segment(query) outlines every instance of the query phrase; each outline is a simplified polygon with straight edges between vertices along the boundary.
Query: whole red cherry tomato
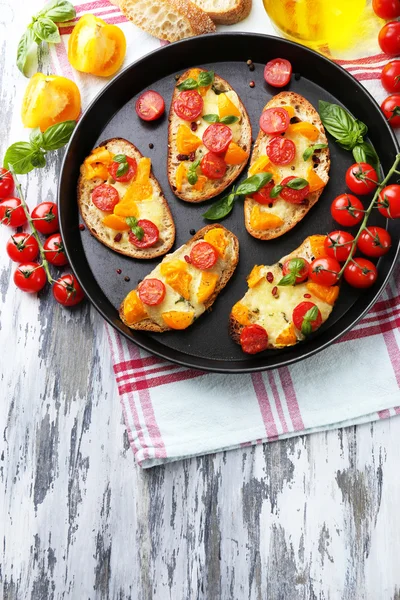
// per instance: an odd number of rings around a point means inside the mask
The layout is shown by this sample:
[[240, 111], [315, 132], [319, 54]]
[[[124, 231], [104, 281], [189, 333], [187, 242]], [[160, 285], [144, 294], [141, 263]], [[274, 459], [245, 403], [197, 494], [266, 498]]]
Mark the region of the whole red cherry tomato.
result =
[[4, 168], [0, 168], [0, 199], [4, 199], [11, 195], [14, 190], [14, 183], [12, 175], [8, 170]]
[[396, 218], [400, 217], [400, 185], [396, 184], [392, 184], [385, 187], [381, 192], [378, 199], [378, 209], [381, 214], [387, 218]]
[[379, 257], [385, 255], [389, 250], [391, 246], [391, 237], [387, 230], [380, 227], [370, 226], [362, 231], [358, 240], [357, 245], [360, 251], [368, 257]]
[[345, 231], [336, 230], [330, 233], [326, 236], [324, 243], [325, 250], [328, 256], [335, 258], [338, 262], [345, 262], [350, 254], [352, 247], [352, 243], [354, 239], [353, 235]]
[[56, 281], [53, 286], [53, 295], [57, 302], [66, 307], [74, 306], [82, 301], [84, 297], [84, 293], [75, 276], [71, 274], [65, 274]]
[[56, 266], [65, 266], [68, 262], [60, 233], [57, 233], [52, 235], [45, 241], [44, 246], [44, 250], [46, 254], [46, 258], [48, 262]]
[[[394, 93], [400, 91], [400, 60], [395, 60], [387, 63], [383, 68], [381, 74], [381, 82], [384, 89], [390, 93]], [[399, 5], [400, 8], [400, 0], [395, 0]]]
[[343, 274], [345, 279], [352, 287], [359, 288], [367, 288], [373, 285], [377, 278], [377, 270], [375, 265], [370, 261], [362, 257], [358, 257], [349, 262], [349, 263], [346, 267]]
[[46, 201], [37, 205], [32, 211], [31, 215], [35, 225], [37, 231], [45, 235], [57, 232], [59, 229], [58, 216], [58, 212], [57, 205], [50, 201]]
[[383, 52], [391, 56], [395, 56], [400, 54], [400, 22], [396, 21], [390, 21], [383, 26], [379, 33], [378, 38], [379, 44]]
[[17, 287], [23, 291], [30, 293], [35, 293], [41, 290], [45, 286], [47, 279], [44, 268], [36, 262], [27, 262], [19, 265], [14, 274], [14, 282]]
[[374, 192], [379, 182], [378, 176], [374, 168], [370, 165], [366, 163], [356, 163], [349, 167], [346, 173], [346, 184], [352, 192], [362, 196]]
[[6, 247], [7, 255], [15, 262], [21, 263], [24, 262], [31, 262], [35, 260], [39, 253], [39, 247], [37, 242], [33, 235], [28, 233], [17, 233], [12, 235], [8, 241]]
[[12, 227], [19, 227], [25, 224], [27, 221], [26, 215], [21, 203], [20, 199], [16, 197], [10, 197], [0, 202], [0, 223]]
[[392, 94], [385, 99], [381, 104], [381, 108], [384, 114], [392, 128], [400, 127], [400, 94]]
[[372, 5], [374, 12], [380, 17], [384, 19], [395, 19], [400, 16], [400, 4], [399, 0], [373, 0]]
[[362, 220], [364, 212], [364, 208], [362, 203], [355, 195], [345, 193], [338, 196], [333, 200], [331, 207], [331, 213], [333, 218], [341, 225], [350, 227], [357, 224]]
[[314, 282], [326, 286], [331, 286], [337, 283], [338, 279], [338, 274], [341, 269], [339, 262], [335, 258], [329, 257], [320, 257], [311, 262], [309, 272], [309, 278]]

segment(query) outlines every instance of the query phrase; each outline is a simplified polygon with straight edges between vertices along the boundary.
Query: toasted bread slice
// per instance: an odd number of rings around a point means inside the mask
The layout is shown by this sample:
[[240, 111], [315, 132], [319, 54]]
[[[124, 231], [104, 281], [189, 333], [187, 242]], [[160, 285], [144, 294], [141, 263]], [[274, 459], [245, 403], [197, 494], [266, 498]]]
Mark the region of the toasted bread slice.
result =
[[[202, 115], [196, 121], [193, 127], [189, 121], [181, 120], [175, 113], [173, 104], [181, 92], [175, 87], [169, 115], [168, 172], [168, 177], [171, 188], [175, 195], [187, 202], [202, 202], [214, 197], [222, 192], [238, 177], [245, 167], [250, 154], [252, 132], [249, 117], [245, 108], [239, 97], [227, 81], [215, 74], [213, 85], [206, 88], [199, 88], [204, 101]], [[204, 132], [210, 124], [201, 117], [206, 114], [214, 114], [219, 115], [219, 97], [222, 93], [234, 106], [233, 110], [238, 112], [238, 122], [227, 125], [231, 128], [233, 135], [232, 141], [243, 151], [243, 160], [238, 164], [229, 164], [223, 179], [206, 179], [199, 166], [196, 171], [199, 177], [207, 180], [201, 190], [190, 184], [185, 175], [180, 186], [177, 181], [178, 169], [189, 169], [194, 160], [200, 159], [209, 152], [202, 142], [202, 137]], [[192, 160], [180, 160], [176, 157], [183, 155], [178, 146], [178, 129], [182, 126], [192, 129], [191, 133], [199, 139], [201, 144], [192, 154]], [[189, 78], [197, 79], [199, 74], [205, 70], [200, 68], [187, 70], [177, 82], [177, 86]], [[226, 159], [226, 153], [222, 158]]]
[[246, 325], [257, 324], [263, 327], [268, 333], [268, 349], [275, 349], [293, 345], [305, 339], [305, 335], [294, 326], [292, 315], [295, 307], [302, 302], [309, 302], [317, 306], [321, 314], [323, 323], [327, 320], [332, 310], [339, 293], [339, 286], [324, 286], [308, 281], [294, 285], [279, 286], [279, 282], [283, 278], [282, 267], [286, 260], [293, 258], [303, 258], [310, 262], [315, 259], [325, 255], [324, 246], [325, 235], [315, 235], [309, 237], [294, 251], [281, 259], [278, 263], [268, 266], [256, 265], [247, 279], [249, 288], [244, 297], [233, 306], [230, 316], [230, 333], [235, 343], [240, 343], [240, 334]]
[[[137, 289], [131, 291], [121, 304], [119, 312], [121, 320], [129, 327], [136, 330], [141, 330], [161, 333], [173, 329], [184, 329], [191, 325], [198, 317], [211, 307], [218, 295], [228, 282], [236, 267], [239, 257], [239, 244], [235, 235], [219, 224], [207, 226], [198, 231], [195, 236], [173, 253], [166, 256], [160, 264], [143, 280], [157, 278], [165, 284], [166, 292], [163, 301], [157, 306], [144, 305], [141, 301]], [[203, 271], [188, 263], [185, 257], [189, 257], [192, 247], [201, 241], [208, 241], [217, 250], [219, 258], [213, 267]], [[165, 315], [169, 316], [168, 320]]]
[[239, 22], [245, 19], [250, 13], [252, 5], [252, 0], [192, 0], [196, 5], [207, 13], [210, 18], [217, 24], [231, 25]]
[[[292, 204], [279, 197], [272, 207], [265, 205], [261, 207], [253, 198], [246, 198], [244, 205], [245, 226], [248, 232], [254, 237], [264, 240], [274, 239], [282, 235], [294, 227], [318, 201], [329, 179], [330, 155], [328, 147], [315, 151], [307, 161], [303, 161], [303, 154], [305, 149], [316, 144], [328, 144], [323, 125], [315, 108], [302, 96], [293, 92], [281, 92], [270, 100], [263, 110], [274, 107], [292, 107], [291, 113], [295, 115], [291, 119], [291, 123], [307, 122], [313, 125], [318, 131], [313, 141], [299, 133], [292, 134], [287, 131], [284, 135], [296, 144], [296, 156], [292, 163], [280, 167], [271, 163], [263, 169], [267, 171], [271, 171], [274, 176], [274, 183], [278, 184], [285, 178], [289, 176], [308, 178], [310, 169], [321, 179], [322, 188], [310, 192], [302, 204]], [[267, 229], [255, 228], [251, 222], [252, 211], [256, 205], [256, 210], [278, 216], [282, 222], [277, 226], [273, 226], [273, 221]], [[249, 169], [250, 174], [257, 160], [266, 155], [266, 146], [274, 135], [268, 135], [260, 130], [254, 146]]]
[[[116, 184], [110, 176], [107, 180], [97, 177], [90, 179], [86, 178], [86, 169], [83, 163], [78, 183], [77, 195], [79, 208], [83, 219], [90, 232], [102, 243], [115, 251], [130, 257], [140, 259], [151, 259], [167, 253], [171, 248], [175, 239], [175, 225], [167, 202], [157, 180], [150, 171], [149, 179], [153, 190], [153, 200], [136, 203], [140, 205], [138, 218], [145, 218], [155, 223], [159, 230], [159, 239], [153, 247], [141, 249], [134, 246], [128, 239], [129, 231], [118, 231], [104, 225], [102, 221], [107, 214], [96, 207], [92, 201], [92, 193], [95, 188], [106, 181], [118, 188], [121, 197], [129, 184]], [[99, 148], [104, 148], [113, 155], [122, 154], [135, 159], [138, 163], [143, 157], [139, 150], [130, 142], [122, 138], [113, 138], [103, 142]], [[97, 152], [97, 148], [92, 152]]]
[[188, 0], [120, 0], [120, 8], [123, 14], [136, 25], [151, 35], [170, 42], [174, 42], [185, 38], [208, 33], [212, 33], [216, 31], [215, 25], [207, 13]]

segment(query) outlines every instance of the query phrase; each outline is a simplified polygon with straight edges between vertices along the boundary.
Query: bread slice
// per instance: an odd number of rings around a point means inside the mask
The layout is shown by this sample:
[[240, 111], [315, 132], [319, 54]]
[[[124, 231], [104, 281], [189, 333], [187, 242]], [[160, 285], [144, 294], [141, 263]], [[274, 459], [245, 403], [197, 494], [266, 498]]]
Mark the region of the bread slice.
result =
[[[189, 301], [197, 312], [193, 321], [212, 306], [221, 290], [225, 287], [235, 270], [239, 257], [239, 242], [234, 234], [219, 224], [213, 224], [205, 227], [200, 230], [184, 245], [179, 248], [173, 253], [165, 256], [163, 260], [147, 277], [151, 278], [155, 277], [162, 280], [159, 269], [162, 264], [178, 258], [182, 258], [190, 254], [191, 247], [204, 238], [209, 231], [218, 229], [222, 230], [228, 245], [226, 246], [224, 259], [219, 258], [215, 266], [207, 271], [218, 272], [219, 278], [213, 292], [203, 304], [199, 305], [196, 299], [197, 290], [193, 289], [199, 276], [203, 273], [190, 264], [187, 265], [188, 271], [192, 274], [191, 293], [188, 303], [179, 294], [164, 281], [167, 291], [159, 310], [164, 311], [163, 305], [167, 304], [175, 310], [186, 309], [190, 311]], [[136, 330], [151, 331], [161, 333], [172, 329], [163, 322], [162, 318], [153, 318], [149, 316], [135, 323], [129, 323], [125, 317], [124, 310], [125, 299], [120, 305], [119, 314], [122, 321], [130, 328]]]
[[170, 42], [174, 42], [186, 38], [198, 35], [215, 32], [216, 28], [214, 23], [206, 13], [193, 3], [188, 0], [120, 0], [120, 9], [125, 16], [136, 25], [151, 35]]
[[[203, 202], [216, 196], [225, 190], [240, 174], [244, 169], [250, 156], [252, 131], [249, 116], [240, 98], [226, 80], [215, 74], [213, 84], [204, 97], [203, 115], [213, 110], [214, 114], [218, 109], [215, 105], [219, 94], [225, 92], [233, 93], [241, 116], [239, 122], [234, 124], [231, 128], [236, 128], [239, 137], [233, 139], [246, 153], [246, 158], [240, 165], [229, 165], [224, 178], [216, 180], [208, 179], [202, 191], [197, 191], [186, 181], [183, 185], [183, 189], [179, 191], [176, 185], [176, 175], [179, 165], [183, 162], [186, 167], [190, 167], [192, 161], [181, 161], [176, 158], [179, 154], [177, 146], [177, 134], [179, 125], [184, 124], [190, 126], [190, 122], [181, 120], [174, 112], [173, 104], [180, 92], [176, 86], [173, 95], [169, 114], [168, 153], [168, 162], [167, 167], [169, 183], [174, 194], [183, 200], [189, 202]], [[210, 125], [199, 117], [196, 122], [199, 128], [192, 133], [201, 138], [204, 129]], [[201, 158], [208, 151], [203, 144], [196, 150], [195, 159]], [[177, 82], [177, 86], [191, 76], [192, 69], [182, 74]], [[208, 98], [215, 106], [211, 109], [207, 108]], [[198, 67], [197, 72], [205, 71]], [[202, 174], [199, 167], [198, 172]]]
[[207, 13], [212, 20], [217, 24], [230, 25], [237, 23], [245, 19], [250, 13], [252, 5], [252, 0], [192, 0], [196, 5]]
[[[118, 243], [115, 239], [119, 232], [103, 225], [102, 221], [106, 213], [99, 210], [92, 202], [91, 195], [95, 187], [105, 182], [99, 178], [89, 179], [85, 178], [85, 168], [82, 164], [77, 189], [78, 204], [83, 219], [90, 232], [102, 243], [116, 252], [138, 259], [151, 259], [167, 253], [171, 248], [175, 239], [175, 225], [167, 202], [156, 178], [150, 172], [150, 179], [154, 192], [154, 197], [163, 207], [161, 226], [159, 227], [160, 237], [158, 241], [153, 247], [142, 249], [136, 247], [129, 241], [127, 232], [122, 233], [122, 238]], [[130, 142], [122, 138], [113, 138], [103, 142], [99, 147], [104, 147], [113, 154], [124, 154], [139, 161], [143, 154]]]
[[231, 312], [229, 326], [230, 334], [234, 341], [239, 344], [241, 332], [246, 325], [257, 324], [262, 326], [268, 332], [268, 349], [275, 349], [293, 345], [307, 338], [294, 325], [292, 321], [292, 314], [295, 306], [306, 301], [317, 305], [322, 317], [322, 322], [326, 321], [331, 313], [339, 292], [339, 286], [321, 286], [308, 281], [294, 285], [284, 286], [277, 286], [283, 276], [282, 267], [286, 260], [301, 257], [310, 262], [315, 259], [325, 255], [324, 242], [326, 235], [314, 235], [306, 238], [298, 248], [273, 265], [268, 266], [256, 265], [247, 279], [249, 288], [244, 297], [235, 304]]
[[[264, 230], [254, 229], [250, 223], [250, 217], [253, 207], [257, 204], [255, 200], [247, 197], [244, 203], [244, 213], [246, 229], [253, 237], [264, 240], [274, 239], [282, 235], [294, 227], [309, 211], [316, 203], [320, 197], [324, 188], [309, 193], [303, 204], [291, 204], [278, 197], [277, 203], [267, 211], [275, 215], [279, 204], [282, 211], [283, 225], [275, 228]], [[318, 113], [308, 100], [295, 92], [281, 92], [269, 101], [263, 110], [274, 107], [290, 106], [294, 108], [295, 115], [290, 122], [306, 121], [313, 124], [321, 133], [315, 141], [310, 141], [300, 135], [299, 141], [309, 146], [320, 143], [328, 144], [324, 128]], [[311, 158], [313, 169], [318, 176], [327, 184], [329, 179], [330, 158], [329, 147], [317, 150]], [[254, 146], [250, 164], [250, 169], [259, 157], [266, 154], [266, 147], [271, 138], [276, 136], [266, 134], [260, 129]], [[302, 154], [297, 147], [296, 159], [301, 167], [305, 167]], [[291, 170], [288, 164], [289, 170], [284, 176], [304, 176], [296, 170]], [[281, 183], [274, 179], [275, 184]], [[272, 169], [277, 169], [274, 164]]]

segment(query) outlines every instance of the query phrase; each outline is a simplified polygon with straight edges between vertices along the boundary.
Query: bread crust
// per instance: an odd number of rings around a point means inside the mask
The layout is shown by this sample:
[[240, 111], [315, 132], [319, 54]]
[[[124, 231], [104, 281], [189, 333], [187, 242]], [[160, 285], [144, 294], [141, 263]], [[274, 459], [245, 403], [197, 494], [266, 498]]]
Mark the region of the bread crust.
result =
[[231, 25], [239, 22], [245, 19], [250, 13], [252, 5], [252, 0], [237, 0], [233, 7], [226, 9], [217, 11], [207, 10], [206, 6], [208, 4], [207, 0], [204, 1], [200, 0], [195, 0], [195, 2], [201, 9], [205, 11], [216, 24]]

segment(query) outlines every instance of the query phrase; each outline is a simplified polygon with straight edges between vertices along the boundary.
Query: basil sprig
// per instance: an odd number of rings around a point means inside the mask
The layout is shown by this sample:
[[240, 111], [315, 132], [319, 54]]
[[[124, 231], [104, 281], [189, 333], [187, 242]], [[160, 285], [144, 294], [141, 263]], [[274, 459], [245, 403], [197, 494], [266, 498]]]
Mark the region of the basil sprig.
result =
[[197, 80], [193, 78], [189, 78], [185, 79], [182, 83], [177, 86], [178, 90], [183, 91], [188, 90], [192, 90], [196, 89], [200, 87], [206, 87], [211, 85], [214, 81], [214, 77], [215, 75], [213, 71], [201, 71], [198, 76]]
[[202, 117], [206, 122], [211, 123], [222, 123], [227, 125], [232, 124], [238, 121], [240, 119], [236, 116], [232, 115], [228, 115], [222, 118], [221, 118], [216, 114], [211, 113], [209, 114], [203, 115]]
[[196, 171], [196, 170], [200, 164], [201, 160], [197, 158], [190, 166], [187, 173], [187, 178], [190, 185], [194, 185], [197, 183], [198, 179], [198, 175]]
[[296, 177], [284, 185], [280, 184], [275, 185], [270, 192], [270, 198], [276, 198], [285, 187], [296, 190], [300, 190], [305, 188], [308, 184], [308, 181], [303, 178]]
[[128, 172], [129, 168], [129, 166], [126, 155], [124, 154], [118, 154], [113, 157], [113, 162], [115, 162], [119, 164], [118, 168], [116, 172], [116, 177], [120, 177], [124, 175]]
[[318, 317], [318, 308], [316, 305], [306, 312], [303, 318], [303, 322], [301, 327], [301, 331], [303, 335], [307, 336], [311, 334], [312, 332], [312, 323], [315, 322]]
[[296, 258], [290, 259], [288, 265], [289, 273], [280, 280], [277, 285], [282, 286], [295, 285], [297, 278], [301, 273], [304, 268], [305, 264], [305, 260], [302, 258]]
[[30, 142], [17, 142], [11, 145], [7, 150], [4, 156], [3, 163], [4, 168], [8, 169], [11, 163], [16, 174], [25, 174], [31, 171], [35, 168], [43, 168], [46, 164], [46, 155], [48, 151], [56, 150], [64, 146], [69, 140], [76, 124], [75, 121], [70, 120], [50, 126], [43, 134], [39, 129], [33, 129], [30, 134]]
[[321, 144], [316, 144], [311, 146], [307, 148], [306, 149], [303, 154], [303, 160], [306, 161], [313, 155], [316, 150], [327, 148], [329, 146], [326, 144]]
[[379, 168], [379, 158], [375, 150], [372, 145], [364, 141], [364, 137], [368, 131], [367, 126], [361, 121], [353, 117], [344, 109], [338, 105], [320, 100], [319, 103], [319, 113], [323, 124], [326, 129], [336, 140], [339, 145], [346, 150], [351, 151], [356, 162], [366, 162], [372, 165], [377, 171]]
[[207, 211], [203, 215], [203, 217], [209, 220], [219, 220], [227, 216], [232, 211], [236, 198], [242, 196], [247, 196], [259, 191], [263, 187], [272, 179], [272, 173], [268, 172], [261, 172], [243, 181], [236, 189], [232, 189], [232, 192], [218, 201]]
[[33, 16], [30, 24], [20, 40], [17, 49], [17, 67], [25, 76], [29, 76], [29, 73], [33, 72], [36, 60], [36, 46], [43, 42], [52, 43], [59, 43], [61, 39], [56, 23], [68, 21], [72, 20], [76, 15], [74, 7], [71, 3], [66, 0], [53, 0], [45, 5], [43, 9]]
[[138, 226], [138, 222], [137, 218], [132, 216], [133, 217], [127, 217], [125, 220], [127, 224], [131, 229], [132, 232], [136, 237], [139, 241], [143, 239], [144, 234], [144, 230], [142, 227]]

